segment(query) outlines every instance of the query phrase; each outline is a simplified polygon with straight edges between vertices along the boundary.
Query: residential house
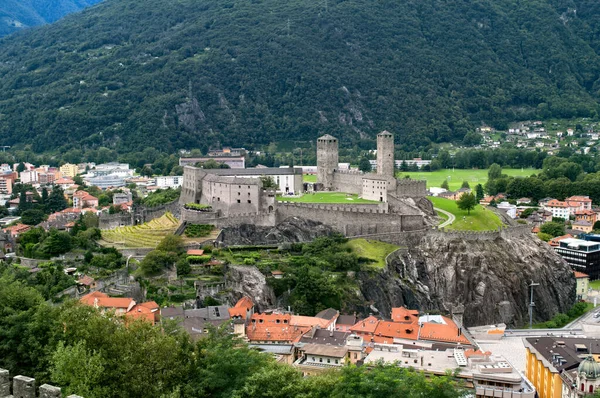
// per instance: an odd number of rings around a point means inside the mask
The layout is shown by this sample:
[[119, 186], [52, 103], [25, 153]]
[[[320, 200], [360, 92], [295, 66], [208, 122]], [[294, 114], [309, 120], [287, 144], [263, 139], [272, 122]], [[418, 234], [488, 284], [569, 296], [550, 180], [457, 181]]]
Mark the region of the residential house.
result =
[[508, 216], [512, 218], [513, 219], [517, 218], [517, 206], [509, 203], [510, 202], [503, 201], [497, 205], [497, 208], [506, 212]]
[[233, 308], [229, 308], [228, 312], [231, 319], [242, 319], [248, 322], [254, 313], [254, 304], [252, 300], [248, 297], [244, 296], [235, 304]]
[[532, 200], [533, 199], [524, 197], [522, 198], [517, 199], [517, 204], [527, 205], [532, 203]]
[[566, 202], [572, 202], [576, 203], [579, 208], [577, 209], [580, 210], [591, 210], [592, 208], [592, 200], [588, 197], [590, 196], [572, 196], [565, 199]]
[[336, 330], [336, 322], [339, 316], [339, 311], [335, 309], [331, 308], [326, 309], [320, 312], [315, 315], [315, 318], [318, 318], [326, 320], [330, 322], [330, 327], [327, 329], [332, 330]]
[[130, 192], [124, 192], [122, 193], [115, 193], [113, 196], [113, 205], [121, 205], [127, 203], [132, 202], [132, 193]]
[[582, 272], [577, 271], [573, 271], [576, 279], [576, 288], [577, 300], [586, 300], [588, 292], [589, 286], [589, 275]]
[[19, 224], [4, 228], [3, 231], [8, 234], [13, 238], [17, 238], [22, 234], [30, 230], [31, 226], [19, 223]]
[[19, 178], [22, 184], [34, 184], [38, 182], [38, 172], [35, 170], [27, 170], [19, 173]]
[[62, 177], [54, 181], [54, 185], [60, 186], [64, 191], [65, 191], [75, 185], [75, 181], [70, 178], [64, 177]]
[[357, 319], [356, 315], [339, 315], [337, 320], [336, 323], [335, 330], [340, 331], [349, 332], [351, 327], [352, 327], [357, 323]]
[[275, 312], [270, 314], [262, 314], [256, 313], [252, 314], [249, 325], [246, 328], [246, 337], [248, 341], [252, 343], [275, 344], [289, 344], [297, 342], [303, 334], [310, 330], [312, 326], [301, 326], [292, 324], [292, 315], [279, 313]]
[[72, 178], [79, 174], [79, 169], [78, 165], [70, 164], [68, 163], [63, 165], [59, 168], [61, 175], [65, 177]]
[[558, 247], [561, 240], [573, 238], [573, 235], [569, 234], [568, 234], [561, 236], [552, 238], [549, 242], [548, 240], [548, 244], [553, 247]]
[[578, 221], [586, 221], [592, 224], [592, 225], [598, 220], [597, 216], [598, 217], [597, 213], [593, 210], [589, 210], [585, 209], [587, 210], [579, 210], [575, 212], [575, 220]]
[[76, 191], [73, 195], [73, 207], [81, 209], [86, 208], [92, 208], [98, 206], [98, 198], [97, 198], [85, 191]]
[[592, 232], [593, 228], [593, 224], [591, 222], [584, 220], [580, 220], [578, 221], [574, 221], [572, 224], [572, 229], [586, 233], [588, 233]]
[[555, 200], [557, 199], [552, 199], [542, 205], [542, 208], [552, 213], [552, 217], [561, 218], [568, 220], [571, 213], [571, 207], [566, 202]]
[[159, 311], [159, 307], [154, 301], [138, 304], [131, 298], [122, 298], [110, 297], [106, 294], [99, 291], [94, 292], [84, 296], [80, 300], [80, 302], [86, 305], [92, 306], [99, 309], [103, 312], [110, 310], [114, 311], [116, 315], [124, 316], [130, 320], [139, 319], [151, 322], [153, 324], [158, 321], [160, 312]]

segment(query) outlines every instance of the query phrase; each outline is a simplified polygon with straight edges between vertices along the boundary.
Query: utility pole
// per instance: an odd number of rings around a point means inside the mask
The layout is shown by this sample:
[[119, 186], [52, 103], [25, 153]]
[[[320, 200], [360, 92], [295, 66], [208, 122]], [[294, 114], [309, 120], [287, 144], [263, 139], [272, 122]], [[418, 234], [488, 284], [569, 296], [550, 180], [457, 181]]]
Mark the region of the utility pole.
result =
[[529, 328], [532, 329], [533, 319], [533, 309], [535, 306], [535, 304], [533, 300], [533, 287], [541, 285], [538, 283], [534, 283], [532, 280], [529, 286], [530, 288], [530, 294], [529, 313]]

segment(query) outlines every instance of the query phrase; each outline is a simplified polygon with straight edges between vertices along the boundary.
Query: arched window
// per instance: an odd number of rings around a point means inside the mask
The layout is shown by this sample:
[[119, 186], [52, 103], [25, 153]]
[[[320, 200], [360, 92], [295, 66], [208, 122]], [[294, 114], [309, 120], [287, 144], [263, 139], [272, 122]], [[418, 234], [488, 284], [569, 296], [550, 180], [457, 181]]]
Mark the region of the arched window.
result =
[[589, 388], [589, 393], [593, 393], [593, 385], [590, 385]]

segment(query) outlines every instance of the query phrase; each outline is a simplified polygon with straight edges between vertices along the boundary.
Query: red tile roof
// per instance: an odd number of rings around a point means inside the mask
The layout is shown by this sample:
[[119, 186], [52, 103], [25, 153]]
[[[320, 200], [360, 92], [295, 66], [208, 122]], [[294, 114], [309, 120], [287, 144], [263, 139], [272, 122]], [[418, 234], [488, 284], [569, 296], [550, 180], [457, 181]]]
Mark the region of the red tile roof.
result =
[[200, 256], [204, 254], [204, 250], [200, 249], [191, 249], [187, 250], [187, 255], [198, 256]]
[[578, 271], [573, 271], [576, 279], [585, 278], [589, 278], [589, 275]]
[[373, 316], [369, 316], [369, 317], [356, 323], [355, 325], [350, 328], [350, 331], [357, 333], [374, 333], [377, 327], [379, 320]]
[[306, 333], [312, 328], [308, 327], [290, 325], [292, 316], [289, 314], [272, 313], [274, 314], [253, 314], [251, 318], [251, 322], [246, 331], [247, 336], [250, 341], [288, 342], [297, 342], [305, 332]]
[[100, 307], [101, 308], [105, 308], [124, 309], [127, 311], [135, 306], [135, 301], [130, 298], [116, 298], [110, 297], [104, 293], [97, 291], [84, 296], [79, 301], [87, 305]]
[[396, 308], [392, 308], [391, 317], [393, 321], [398, 322], [409, 322], [418, 321], [418, 310], [409, 310], [404, 307], [398, 307]]
[[237, 302], [233, 308], [229, 308], [229, 312], [230, 318], [237, 317], [245, 318], [248, 311], [252, 309], [254, 305], [253, 301], [248, 297], [244, 296]]

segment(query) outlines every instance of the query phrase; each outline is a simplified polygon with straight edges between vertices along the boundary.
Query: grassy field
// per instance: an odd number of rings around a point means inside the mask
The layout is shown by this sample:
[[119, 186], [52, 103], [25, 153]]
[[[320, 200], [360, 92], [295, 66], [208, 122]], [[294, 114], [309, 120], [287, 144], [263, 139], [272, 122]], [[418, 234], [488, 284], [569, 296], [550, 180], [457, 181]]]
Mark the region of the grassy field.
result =
[[120, 227], [110, 230], [102, 231], [102, 239], [101, 243], [119, 248], [123, 247], [130, 248], [138, 248], [155, 247], [166, 235], [174, 233], [179, 224], [179, 220], [170, 213], [167, 213], [161, 217], [153, 220], [147, 223], [135, 226], [128, 226]]
[[475, 209], [470, 211], [470, 215], [465, 211], [458, 209], [456, 202], [448, 199], [433, 197], [427, 197], [431, 200], [435, 207], [445, 210], [455, 215], [456, 219], [453, 224], [446, 227], [446, 229], [453, 230], [470, 230], [477, 231], [494, 230], [503, 224], [496, 214], [482, 206], [477, 205]]
[[349, 194], [337, 192], [319, 192], [315, 193], [308, 193], [302, 196], [298, 197], [280, 196], [282, 195], [277, 196], [277, 201], [285, 201], [307, 203], [326, 203], [349, 204], [373, 204], [378, 202], [360, 198], [355, 194]]
[[[448, 179], [450, 190], [459, 189], [464, 181], [468, 181], [472, 189], [478, 184], [484, 185], [487, 180], [488, 169], [479, 169], [475, 170], [471, 169], [466, 170], [456, 169], [443, 169], [432, 172], [403, 172], [399, 173], [399, 177], [409, 176], [414, 179], [418, 179], [427, 180], [427, 187], [440, 187], [444, 180]], [[532, 169], [503, 169], [503, 173], [512, 176], [519, 176], [526, 177], [540, 172], [542, 170]]]
[[593, 289], [594, 290], [600, 290], [600, 279], [597, 280], [589, 282], [589, 288]]
[[385, 267], [385, 260], [386, 256], [399, 248], [398, 246], [378, 241], [362, 239], [353, 239], [348, 242], [349, 245], [358, 256], [372, 260], [371, 266], [380, 269]]
[[316, 183], [317, 181], [317, 175], [313, 175], [305, 174], [303, 176], [303, 181], [305, 182]]

